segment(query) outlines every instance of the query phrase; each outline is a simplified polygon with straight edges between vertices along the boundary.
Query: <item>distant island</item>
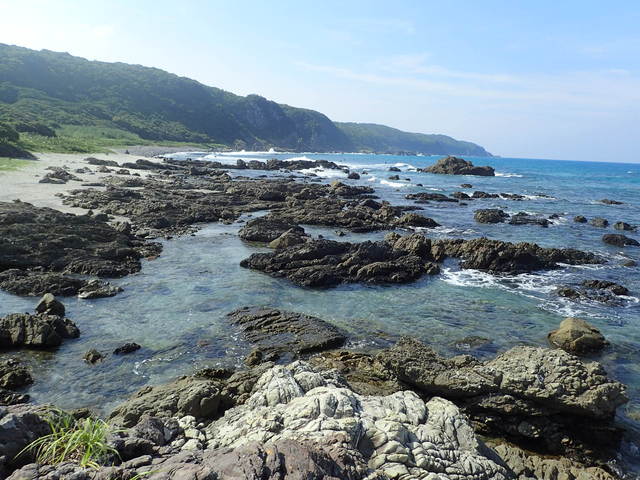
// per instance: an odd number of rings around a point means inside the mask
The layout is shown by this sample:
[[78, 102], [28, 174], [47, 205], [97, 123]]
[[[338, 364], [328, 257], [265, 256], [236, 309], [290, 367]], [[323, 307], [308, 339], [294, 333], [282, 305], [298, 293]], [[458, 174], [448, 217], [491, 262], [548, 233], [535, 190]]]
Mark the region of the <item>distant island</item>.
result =
[[257, 95], [241, 96], [154, 68], [126, 64], [91, 61], [68, 54], [0, 44], [0, 156], [14, 156], [26, 151], [94, 152], [116, 145], [163, 144], [190, 144], [204, 146], [212, 149], [312, 151], [317, 152], [354, 152], [491, 156], [484, 148], [471, 142], [460, 141], [444, 135], [409, 133], [378, 124], [334, 122], [320, 112], [279, 104]]

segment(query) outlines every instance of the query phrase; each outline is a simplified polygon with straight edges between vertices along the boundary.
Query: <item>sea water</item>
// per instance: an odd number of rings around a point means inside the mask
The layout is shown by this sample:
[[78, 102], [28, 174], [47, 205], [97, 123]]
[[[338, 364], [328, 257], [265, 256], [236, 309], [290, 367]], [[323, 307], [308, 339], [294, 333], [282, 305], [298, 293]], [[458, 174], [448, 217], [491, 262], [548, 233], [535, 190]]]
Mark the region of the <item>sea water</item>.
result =
[[[640, 247], [613, 248], [600, 241], [603, 233], [623, 233], [640, 240], [640, 234], [574, 223], [573, 216], [581, 215], [640, 225], [640, 164], [600, 163], [527, 159], [464, 157], [479, 165], [494, 166], [496, 177], [434, 175], [417, 171], [439, 157], [348, 154], [306, 154], [302, 158], [331, 160], [361, 174], [361, 180], [346, 180], [346, 172], [316, 168], [306, 172], [326, 181], [337, 180], [374, 187], [378, 196], [396, 205], [422, 206], [420, 213], [437, 221], [442, 227], [423, 231], [430, 238], [473, 238], [482, 236], [512, 242], [529, 241], [545, 247], [570, 247], [601, 254], [608, 260], [605, 265], [572, 267], [515, 276], [499, 276], [459, 268], [457, 260], [446, 260], [441, 274], [404, 285], [380, 286], [346, 285], [327, 290], [305, 289], [239, 266], [241, 259], [266, 248], [241, 241], [236, 234], [241, 225], [207, 224], [194, 235], [163, 241], [163, 254], [156, 260], [143, 262], [142, 272], [111, 282], [125, 288], [117, 297], [93, 300], [63, 299], [69, 316], [82, 331], [79, 340], [68, 340], [54, 352], [14, 352], [31, 366], [35, 382], [27, 391], [35, 402], [54, 403], [64, 408], [90, 406], [103, 414], [143, 385], [161, 383], [205, 366], [239, 366], [251, 348], [224, 315], [241, 306], [264, 305], [316, 315], [343, 329], [349, 336], [349, 347], [367, 349], [388, 346], [403, 334], [419, 338], [446, 355], [468, 353], [487, 359], [517, 344], [548, 346], [546, 337], [566, 316], [580, 316], [599, 329], [612, 344], [601, 354], [591, 357], [602, 363], [612, 377], [628, 385], [629, 404], [621, 409], [618, 421], [628, 430], [621, 454], [628, 461], [637, 456], [640, 443], [640, 298], [640, 267], [623, 267], [623, 261], [640, 261]], [[591, 301], [573, 301], [556, 296], [558, 286], [575, 285], [586, 279], [610, 280], [626, 286], [632, 292], [615, 307]], [[500, 208], [511, 214], [523, 211], [542, 216], [559, 215], [546, 229], [536, 225], [476, 224], [472, 215], [478, 208]], [[469, 200], [466, 205], [444, 202], [418, 205], [404, 197], [409, 193], [430, 192], [449, 194], [459, 190], [470, 194], [475, 191], [524, 194], [525, 200], [487, 199]], [[191, 153], [172, 156], [235, 163], [236, 159], [255, 160], [300, 158], [301, 154]], [[130, 340], [144, 347], [131, 355], [110, 356], [102, 363], [87, 365], [82, 354], [93, 347], [105, 353]], [[0, 315], [33, 310], [37, 299], [14, 296], [0, 291]], [[339, 236], [332, 228], [306, 227], [309, 233], [351, 242], [382, 238], [385, 232]], [[229, 170], [233, 176], [262, 176], [265, 171]], [[598, 201], [605, 198], [621, 201], [622, 205], [606, 205]], [[469, 336], [487, 339], [476, 344]], [[474, 188], [460, 188], [462, 183], [471, 183]], [[401, 180], [389, 180], [390, 175], [398, 175]], [[392, 165], [402, 172], [389, 172]]]

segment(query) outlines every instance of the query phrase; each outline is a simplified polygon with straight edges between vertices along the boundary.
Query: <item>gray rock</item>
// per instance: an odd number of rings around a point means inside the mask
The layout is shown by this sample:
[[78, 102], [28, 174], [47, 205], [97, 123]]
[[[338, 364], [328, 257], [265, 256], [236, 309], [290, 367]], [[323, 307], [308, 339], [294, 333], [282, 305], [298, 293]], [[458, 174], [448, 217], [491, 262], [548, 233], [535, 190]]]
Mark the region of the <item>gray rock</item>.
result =
[[0, 360], [0, 387], [6, 389], [17, 389], [33, 383], [33, 379], [28, 369], [16, 358], [7, 358], [9, 359]]
[[54, 295], [50, 293], [46, 293], [37, 304], [35, 309], [37, 313], [45, 314], [50, 315], [56, 315], [62, 317], [65, 315], [65, 308], [62, 303], [55, 299]]
[[430, 173], [456, 175], [468, 175], [491, 176], [495, 176], [495, 171], [492, 167], [486, 166], [474, 166], [472, 162], [453, 156], [449, 156], [439, 159], [435, 164], [422, 170]]
[[78, 297], [84, 299], [90, 299], [110, 297], [114, 296], [118, 293], [124, 291], [121, 287], [112, 285], [108, 282], [101, 281], [101, 280], [94, 279], [88, 281], [83, 287], [78, 290]]
[[559, 328], [549, 333], [548, 338], [551, 344], [568, 352], [576, 354], [582, 354], [602, 350], [608, 343], [600, 331], [583, 320], [578, 318], [569, 317], [564, 319], [560, 324]]
[[95, 349], [92, 349], [88, 351], [83, 355], [83, 360], [87, 363], [91, 364], [95, 364], [104, 360], [105, 356], [102, 353]]
[[18, 347], [37, 348], [43, 348], [59, 346], [64, 339], [77, 338], [80, 333], [78, 329], [71, 320], [54, 315], [40, 314], [33, 315], [29, 314], [17, 314], [12, 314], [0, 319], [0, 348], [14, 348]]
[[266, 242], [270, 242], [276, 239], [285, 233], [295, 233], [302, 235], [305, 233], [303, 228], [294, 223], [281, 220], [270, 217], [259, 217], [249, 221], [239, 230], [238, 234], [240, 238], [247, 241]]
[[[329, 372], [318, 372], [302, 361], [285, 366], [277, 366], [269, 370], [261, 377], [252, 394], [245, 404], [227, 411], [224, 416], [207, 426], [208, 448], [238, 448], [253, 442], [274, 443], [286, 440], [293, 442], [316, 442], [323, 445], [335, 443], [342, 446], [355, 458], [364, 457], [373, 474], [395, 478], [404, 474], [406, 478], [429, 478], [427, 474], [437, 474], [441, 480], [463, 479], [467, 476], [476, 480], [490, 479], [495, 480], [510, 478], [508, 470], [494, 457], [487, 456], [488, 451], [475, 436], [472, 429], [455, 405], [441, 398], [434, 398], [425, 403], [414, 392], [404, 391], [383, 397], [358, 395], [351, 390], [337, 374]], [[339, 478], [363, 478], [363, 471], [360, 476]]]
[[575, 223], [587, 223], [587, 218], [581, 215], [576, 215], [578, 216], [575, 216], [573, 220], [574, 220]]
[[620, 221], [613, 224], [613, 228], [617, 230], [628, 231], [635, 231], [636, 229], [635, 227], [625, 222]]
[[600, 217], [596, 217], [592, 219], [591, 218], [590, 224], [596, 227], [604, 228], [608, 226], [609, 224], [608, 220], [604, 218]]

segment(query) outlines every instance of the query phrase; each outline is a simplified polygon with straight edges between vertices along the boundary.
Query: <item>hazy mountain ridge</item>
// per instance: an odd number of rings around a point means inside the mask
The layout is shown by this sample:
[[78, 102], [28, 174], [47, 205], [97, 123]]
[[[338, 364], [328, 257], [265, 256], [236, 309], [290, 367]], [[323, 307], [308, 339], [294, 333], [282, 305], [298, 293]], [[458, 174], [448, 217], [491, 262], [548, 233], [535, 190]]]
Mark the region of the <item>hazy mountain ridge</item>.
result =
[[15, 123], [41, 124], [57, 129], [65, 125], [92, 126], [121, 129], [149, 140], [209, 143], [216, 143], [238, 148], [263, 149], [273, 147], [298, 151], [411, 151], [424, 153], [486, 155], [486, 151], [480, 146], [441, 135], [413, 134], [375, 124], [334, 123], [322, 113], [277, 103], [256, 95], [241, 96], [154, 68], [128, 64], [91, 61], [65, 53], [31, 50], [26, 48], [0, 44], [0, 120]]

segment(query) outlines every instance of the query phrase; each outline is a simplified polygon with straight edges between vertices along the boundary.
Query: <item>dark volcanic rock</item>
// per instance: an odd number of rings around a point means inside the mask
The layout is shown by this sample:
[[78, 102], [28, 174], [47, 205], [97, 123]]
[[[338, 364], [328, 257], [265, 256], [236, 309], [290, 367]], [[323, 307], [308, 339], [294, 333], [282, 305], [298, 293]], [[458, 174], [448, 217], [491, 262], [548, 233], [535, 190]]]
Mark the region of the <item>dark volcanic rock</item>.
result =
[[550, 223], [548, 219], [534, 215], [530, 215], [524, 212], [519, 212], [519, 213], [512, 215], [509, 221], [509, 224], [514, 225], [537, 225], [543, 227], [548, 227]]
[[105, 356], [102, 353], [95, 349], [90, 349], [90, 350], [86, 352], [83, 356], [83, 360], [87, 363], [91, 364], [95, 364], [103, 360], [104, 360]]
[[389, 167], [388, 171], [397, 172], [401, 172], [401, 171], [398, 167], [392, 166], [393, 167]]
[[295, 357], [301, 354], [319, 351], [342, 346], [347, 339], [334, 326], [316, 317], [294, 312], [283, 311], [266, 307], [245, 307], [227, 314], [228, 318], [232, 323], [241, 327], [247, 340], [255, 345], [264, 354], [274, 354], [281, 356], [289, 354]]
[[495, 172], [493, 168], [488, 166], [474, 166], [472, 162], [453, 156], [447, 156], [447, 157], [440, 159], [433, 165], [421, 170], [426, 172], [438, 174], [461, 175], [495, 176]]
[[594, 254], [573, 249], [566, 249], [544, 248], [532, 243], [517, 243], [517, 244], [484, 238], [470, 240], [452, 239], [437, 240], [432, 243], [432, 253], [435, 260], [440, 261], [446, 257], [462, 258], [461, 267], [482, 270], [497, 273], [524, 273], [533, 271], [559, 268], [559, 263], [563, 263], [575, 265], [603, 263], [601, 259]]
[[474, 212], [474, 218], [476, 222], [481, 223], [501, 223], [506, 221], [510, 216], [502, 210], [498, 209], [479, 209]]
[[415, 200], [419, 203], [426, 203], [430, 201], [441, 202], [449, 202], [456, 203], [459, 201], [455, 198], [452, 198], [440, 193], [420, 192], [419, 193], [407, 194], [405, 197], [406, 199]]
[[33, 383], [33, 379], [28, 369], [21, 364], [16, 358], [9, 358], [0, 361], [0, 387], [4, 389], [9, 389], [11, 390], [18, 389]]
[[622, 234], [606, 234], [602, 236], [602, 241], [607, 244], [619, 247], [632, 246], [640, 246], [640, 242], [634, 239]]
[[362, 282], [367, 283], [404, 283], [413, 281], [426, 273], [436, 273], [440, 270], [430, 262], [431, 256], [428, 247], [431, 242], [420, 234], [408, 235], [425, 248], [420, 250], [422, 257], [413, 252], [404, 249], [400, 242], [394, 241], [352, 243], [324, 240], [315, 240], [271, 253], [257, 253], [242, 261], [241, 266], [261, 271], [275, 277], [284, 277], [301, 286], [314, 287], [329, 287], [344, 283]]
[[360, 179], [360, 175], [358, 173], [354, 172], [350, 172], [347, 178], [349, 179], [356, 180]]
[[581, 215], [577, 215], [579, 216], [575, 216], [573, 220], [574, 220], [575, 223], [587, 223], [587, 218]]
[[582, 286], [590, 289], [607, 290], [611, 292], [616, 295], [629, 295], [629, 290], [625, 287], [621, 285], [614, 282], [603, 280], [586, 280], [582, 282]]
[[629, 290], [625, 287], [619, 284], [613, 282], [602, 280], [586, 280], [582, 282], [580, 287], [573, 288], [567, 286], [559, 288], [556, 292], [559, 296], [576, 300], [579, 299], [587, 299], [613, 305], [617, 305], [621, 303], [619, 296], [629, 295]]
[[474, 199], [487, 199], [500, 198], [499, 194], [492, 193], [488, 193], [483, 191], [474, 191], [472, 195], [473, 200]]
[[604, 198], [606, 199], [604, 199], [600, 200], [600, 202], [605, 204], [612, 205], [620, 205], [624, 203], [619, 201]]
[[453, 193], [452, 192], [451, 197], [460, 200], [469, 200], [473, 198], [469, 196], [469, 195], [463, 192], [457, 191]]
[[250, 220], [240, 229], [238, 233], [241, 239], [248, 241], [265, 242], [270, 242], [276, 239], [286, 232], [291, 231], [303, 235], [305, 232], [303, 228], [292, 222], [290, 222], [268, 215]]
[[469, 189], [473, 188], [473, 185], [468, 183], [464, 183], [460, 185], [460, 188], [465, 188]]
[[400, 180], [400, 177], [397, 175], [392, 175], [388, 177], [389, 180], [393, 180], [395, 181]]
[[40, 314], [35, 315], [15, 313], [0, 319], [0, 348], [4, 349], [21, 347], [32, 348], [47, 348], [59, 346], [64, 339], [73, 338], [77, 338], [80, 333], [78, 329], [71, 320], [54, 315]]
[[131, 353], [140, 349], [142, 347], [138, 344], [133, 342], [129, 343], [126, 343], [121, 346], [114, 349], [113, 354], [118, 355], [122, 355]]
[[436, 221], [428, 217], [423, 216], [415, 213], [406, 213], [398, 219], [395, 223], [399, 226], [419, 227], [426, 228], [434, 228], [440, 226]]
[[23, 202], [0, 203], [0, 271], [11, 269], [43, 269], [61, 272], [116, 277], [139, 271], [141, 267], [140, 258], [146, 246], [143, 242], [130, 235], [119, 232], [106, 223], [89, 216], [67, 214], [48, 208], [39, 208]]

